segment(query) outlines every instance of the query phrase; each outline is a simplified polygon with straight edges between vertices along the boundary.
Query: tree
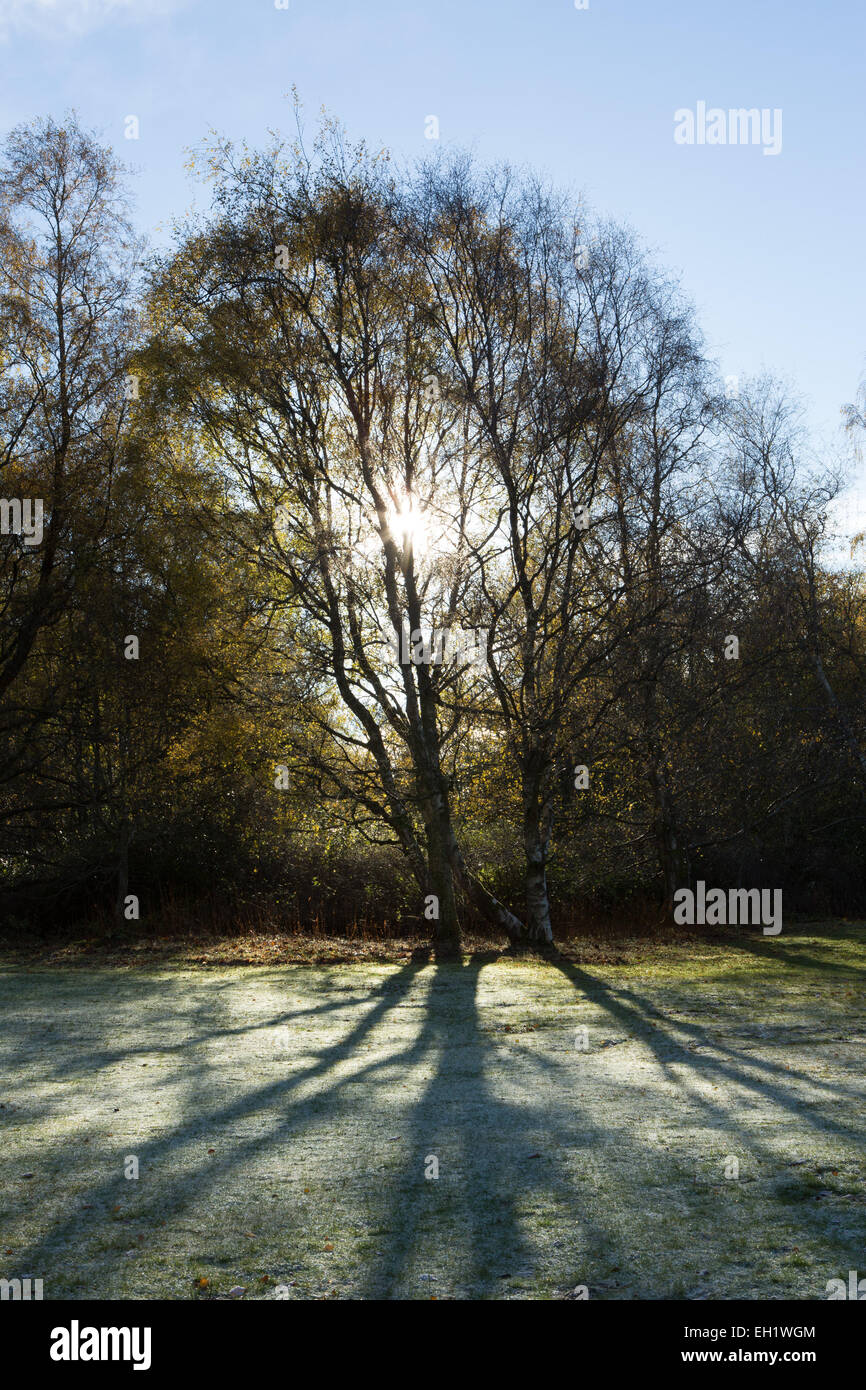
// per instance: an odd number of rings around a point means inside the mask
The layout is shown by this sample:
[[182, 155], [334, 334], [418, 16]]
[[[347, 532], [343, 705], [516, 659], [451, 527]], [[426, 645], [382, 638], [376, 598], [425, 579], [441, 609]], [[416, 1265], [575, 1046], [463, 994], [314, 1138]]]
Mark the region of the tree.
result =
[[[211, 226], [186, 238], [175, 257], [159, 267], [152, 298], [159, 329], [146, 360], [162, 384], [165, 401], [193, 420], [234, 495], [244, 499], [235, 530], [271, 577], [273, 612], [294, 613], [315, 676], [336, 686], [341, 706], [319, 722], [327, 780], [339, 796], [353, 796], [359, 809], [400, 844], [423, 895], [438, 939], [454, 943], [458, 933], [454, 872], [472, 899], [516, 938], [522, 926], [471, 874], [462, 858], [453, 827], [443, 748], [455, 731], [441, 721], [441, 689], [461, 676], [465, 664], [444, 666], [420, 634], [452, 629], [465, 594], [462, 564], [475, 479], [466, 471], [467, 443], [458, 413], [429, 388], [430, 338], [405, 249], [404, 205], [382, 161], [346, 149], [335, 132], [327, 132], [314, 167], [298, 148], [289, 159], [281, 148], [235, 161], [228, 145], [212, 159], [219, 176]], [[418, 522], [441, 527], [440, 548], [452, 558], [443, 566], [420, 563]]]
[[39, 630], [55, 622], [70, 601], [74, 584], [95, 555], [105, 517], [122, 420], [126, 364], [134, 323], [128, 297], [137, 249], [126, 217], [120, 165], [71, 115], [62, 125], [46, 118], [13, 130], [4, 144], [0, 176], [0, 487], [13, 519], [21, 509], [19, 525], [4, 525], [0, 545], [0, 609], [4, 618], [0, 646], [0, 696], [8, 692], [25, 665]]

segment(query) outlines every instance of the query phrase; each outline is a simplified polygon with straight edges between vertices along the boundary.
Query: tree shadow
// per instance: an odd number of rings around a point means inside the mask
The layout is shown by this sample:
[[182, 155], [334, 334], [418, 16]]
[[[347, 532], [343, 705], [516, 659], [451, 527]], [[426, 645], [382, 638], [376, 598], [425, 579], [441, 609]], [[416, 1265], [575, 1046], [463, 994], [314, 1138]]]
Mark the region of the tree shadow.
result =
[[[497, 1024], [497, 1008], [510, 1008], [485, 996], [484, 965], [451, 961], [403, 966], [378, 984], [344, 1028], [340, 1011], [357, 1008], [361, 986], [344, 986], [348, 999], [327, 997], [303, 1008], [272, 1011], [246, 1025], [214, 1025], [220, 997], [193, 1003], [186, 1044], [165, 1040], [166, 1086], [175, 1088], [176, 1115], [167, 1132], [133, 1144], [148, 1183], [135, 1193], [140, 1218], [178, 1223], [190, 1209], [237, 1192], [262, 1205], [262, 1167], [279, 1163], [286, 1148], [305, 1139], [322, 1181], [346, 1189], [377, 1244], [356, 1277], [356, 1293], [365, 1298], [545, 1296], [584, 1282], [596, 1293], [634, 1254], [628, 1215], [643, 1200], [638, 1175], [654, 1164], [659, 1217], [678, 1219], [679, 1203], [691, 1201], [683, 1156], [651, 1153], [638, 1127], [638, 1079], [612, 1066], [589, 1082], [580, 1061], [557, 1034], [542, 1048]], [[751, 1091], [799, 1124], [850, 1142], [861, 1137], [857, 1128], [816, 1106], [806, 1110], [796, 1085], [804, 1081], [830, 1103], [854, 1098], [853, 1091], [719, 1042], [698, 1024], [674, 1020], [632, 986], [613, 985], [561, 960], [549, 968], [645, 1047], [666, 1081], [677, 1088], [709, 1128], [739, 1130], [743, 1147], [778, 1168], [780, 1157], [737, 1108], [742, 1091]], [[223, 1054], [213, 1059], [205, 1044], [256, 1037], [276, 1023], [299, 1024], [331, 1017], [340, 1034], [304, 1051], [299, 1034], [289, 1072], [260, 1084], [257, 1071], [226, 1101]], [[86, 1207], [103, 1216], [131, 1192], [118, 1155], [111, 1173], [85, 1187], [15, 1261], [25, 1274], [67, 1264], [87, 1228]], [[137, 1040], [127, 1049], [113, 1041], [81, 1057], [47, 1060], [47, 1073], [59, 1084], [91, 1066], [96, 1087], [115, 1062], [158, 1050]], [[695, 1247], [700, 1250], [702, 1223], [732, 1218], [722, 1198], [717, 1214], [693, 1208]], [[177, 1020], [177, 1009], [147, 992], [152, 1020]], [[673, 1296], [669, 1277], [641, 1284], [643, 1297]], [[120, 1272], [121, 1251], [108, 1250], [102, 1268], [107, 1283]], [[226, 1134], [231, 1141], [206, 1158], [202, 1139]], [[27, 1155], [34, 1170], [44, 1161], [38, 1137]], [[823, 1235], [820, 1216], [804, 1209], [798, 1216]], [[385, 1123], [401, 1130], [391, 1150]], [[227, 1013], [237, 982], [225, 981]], [[721, 1087], [717, 1098], [706, 1093], [709, 1079]], [[321, 1145], [336, 1140], [331, 1158]], [[405, 1101], [400, 1083], [415, 1090]]]
[[538, 1239], [539, 1232], [556, 1237], [558, 1277], [569, 1288], [624, 1256], [613, 1229], [577, 1209], [573, 1173], [562, 1163], [562, 1155], [629, 1143], [627, 1137], [600, 1123], [583, 1110], [566, 1075], [558, 1078], [539, 1104], [528, 1106], [525, 1082], [534, 1060], [510, 1051], [510, 1040], [482, 1028], [478, 1001], [484, 966], [470, 962], [435, 966], [421, 1031], [402, 1061], [429, 1073], [425, 1089], [409, 1113], [404, 1158], [394, 1167], [378, 1206], [379, 1228], [387, 1245], [371, 1262], [360, 1291], [363, 1299], [450, 1296], [481, 1299], [550, 1290], [551, 1241]]
[[[187, 1047], [182, 1066], [179, 1058], [173, 1079], [184, 1087], [187, 1097], [184, 1121], [156, 1140], [137, 1141], [133, 1147], [141, 1170], [154, 1175], [142, 1203], [141, 1220], [155, 1213], [164, 1221], [181, 1216], [190, 1204], [197, 1202], [235, 1170], [241, 1170], [271, 1145], [276, 1145], [297, 1132], [298, 1121], [290, 1106], [272, 1127], [256, 1137], [235, 1145], [228, 1153], [203, 1164], [201, 1156], [201, 1135], [215, 1133], [272, 1106], [279, 1111], [295, 1090], [314, 1082], [322, 1082], [320, 1101], [328, 1101], [346, 1084], [382, 1064], [359, 1067], [348, 1079], [328, 1080], [336, 1060], [355, 1050], [411, 986], [418, 967], [409, 964], [371, 992], [372, 1005], [342, 1039], [323, 1051], [316, 1061], [298, 1069], [288, 1080], [284, 1077], [266, 1085], [247, 1088], [233, 1101], [209, 1110], [206, 1097], [211, 1070], [206, 1060], [190, 1064]], [[50, 1227], [42, 1238], [28, 1245], [17, 1257], [22, 1268], [51, 1269], [53, 1261], [64, 1261], [81, 1238], [84, 1209], [106, 1210], [115, 1207], [120, 1197], [130, 1193], [119, 1158], [113, 1172], [69, 1204], [64, 1219]], [[30, 1161], [36, 1168], [41, 1157], [38, 1147], [33, 1150]], [[325, 1003], [319, 1008], [329, 1010], [338, 1006]], [[12, 1203], [5, 1214], [16, 1214]], [[317, 1013], [316, 1009], [302, 1011], [307, 1015]], [[164, 1165], [172, 1171], [163, 1174]]]

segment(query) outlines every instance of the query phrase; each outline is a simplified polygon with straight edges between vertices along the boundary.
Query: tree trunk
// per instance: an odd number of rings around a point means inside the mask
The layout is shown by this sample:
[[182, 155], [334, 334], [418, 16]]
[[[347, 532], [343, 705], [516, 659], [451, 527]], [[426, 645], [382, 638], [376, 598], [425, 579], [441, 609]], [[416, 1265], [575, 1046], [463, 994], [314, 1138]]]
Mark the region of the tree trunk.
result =
[[530, 941], [536, 944], [550, 945], [553, 941], [546, 871], [547, 843], [542, 834], [536, 807], [527, 808], [524, 824], [524, 844], [526, 861], [525, 884], [527, 915], [527, 934]]
[[866, 759], [853, 728], [827, 676], [817, 647], [817, 643], [813, 642], [810, 654], [819, 681], [840, 728], [852, 758], [859, 771], [859, 775], [866, 788]]
[[427, 846], [430, 892], [436, 897], [438, 905], [438, 915], [433, 922], [433, 939], [436, 944], [456, 949], [460, 946], [460, 928], [453, 874], [448, 851], [447, 832], [443, 830], [441, 819], [434, 815], [427, 827]]
[[648, 774], [655, 808], [654, 831], [660, 868], [663, 880], [663, 902], [665, 910], [670, 913], [673, 909], [674, 895], [677, 889], [690, 886], [691, 868], [687, 845], [680, 831], [674, 798], [670, 786], [660, 719], [652, 686], [646, 685], [644, 693], [644, 711], [649, 769]]
[[522, 922], [512, 913], [469, 871], [452, 830], [449, 835], [449, 855], [453, 872], [459, 884], [466, 896], [488, 921], [505, 932], [512, 944], [522, 943], [526, 938], [526, 932]]
[[688, 850], [680, 834], [674, 805], [668, 784], [667, 773], [662, 763], [653, 766], [650, 775], [656, 806], [655, 831], [657, 847], [664, 888], [664, 905], [667, 911], [672, 911], [675, 891], [679, 888], [690, 887], [691, 868]]
[[124, 914], [125, 902], [127, 896], [129, 879], [129, 860], [130, 826], [129, 821], [125, 816], [120, 825], [117, 870], [117, 890], [115, 906], [115, 926], [123, 927], [125, 920]]

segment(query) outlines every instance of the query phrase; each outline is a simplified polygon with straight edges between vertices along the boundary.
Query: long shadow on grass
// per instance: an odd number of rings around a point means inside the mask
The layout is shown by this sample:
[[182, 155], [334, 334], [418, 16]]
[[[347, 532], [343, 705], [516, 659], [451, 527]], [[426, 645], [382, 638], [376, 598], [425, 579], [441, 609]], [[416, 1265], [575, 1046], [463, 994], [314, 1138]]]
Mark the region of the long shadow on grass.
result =
[[[408, 1117], [404, 1157], [387, 1172], [377, 1210], [382, 1250], [370, 1263], [361, 1291], [363, 1298], [453, 1296], [488, 1298], [550, 1285], [542, 1266], [552, 1253], [544, 1237], [556, 1238], [556, 1265], [561, 1281], [591, 1282], [621, 1254], [614, 1231], [583, 1213], [573, 1174], [566, 1171], [561, 1153], [579, 1150], [596, 1154], [612, 1143], [622, 1153], [629, 1140], [589, 1115], [575, 1092], [574, 1072], [562, 1067], [554, 1088], [543, 1095], [526, 1087], [532, 1061], [512, 1050], [518, 1039], [481, 1032], [478, 995], [483, 966], [450, 964], [435, 967], [421, 1030], [403, 1060], [420, 1070], [430, 1069], [430, 1078]], [[506, 1098], [513, 1083], [515, 1100]]]
[[[776, 1179], [785, 1160], [754, 1128], [732, 1095], [725, 1105], [698, 1090], [696, 1083], [711, 1081], [752, 1091], [783, 1113], [787, 1111], [802, 1127], [835, 1136], [862, 1148], [863, 1132], [861, 1123], [845, 1124], [827, 1113], [818, 1101], [807, 1102], [792, 1089], [794, 1080], [803, 1080], [816, 1089], [829, 1093], [829, 1099], [863, 1104], [862, 1092], [823, 1082], [787, 1066], [751, 1056], [742, 1058], [698, 1025], [671, 1020], [663, 1011], [630, 987], [617, 988], [563, 961], [554, 964], [584, 997], [592, 999], [649, 1048], [663, 1073], [680, 1088], [687, 1102], [705, 1114], [714, 1127], [723, 1123], [730, 1133], [739, 1135], [739, 1142], [766, 1165], [768, 1179], [775, 1172]], [[804, 1192], [797, 1208], [798, 1222], [822, 1238], [829, 1239], [827, 1212], [804, 1200], [810, 1193]], [[703, 1046], [721, 1056], [694, 1054], [688, 1044]], [[850, 1225], [864, 1218], [860, 1212], [847, 1211], [846, 1218]], [[778, 1186], [771, 1195], [779, 1201]]]
[[[206, 1208], [210, 1194], [246, 1193], [260, 1164], [307, 1132], [340, 1139], [358, 1112], [347, 1083], [372, 1083], [363, 1152], [346, 1151], [334, 1172], [322, 1164], [323, 1180], [358, 1186], [358, 1203], [378, 1229], [381, 1252], [369, 1258], [359, 1291], [366, 1297], [420, 1297], [440, 1291], [494, 1298], [508, 1287], [502, 1276], [511, 1275], [527, 1286], [551, 1281], [533, 1274], [557, 1246], [556, 1266], [570, 1282], [594, 1284], [630, 1244], [621, 1217], [642, 1198], [634, 1184], [649, 1150], [628, 1128], [630, 1077], [611, 1078], [625, 1104], [625, 1121], [617, 1129], [605, 1122], [597, 1091], [587, 1104], [575, 1059], [514, 1050], [520, 1042], [482, 1029], [478, 1008], [479, 965], [405, 966], [372, 990], [368, 1009], [337, 1039], [272, 1082], [249, 1086], [226, 1103], [214, 1093], [227, 1059], [193, 1061], [194, 1046], [174, 1073], [186, 1096], [183, 1119], [161, 1138], [135, 1144], [145, 1181], [135, 1195], [139, 1223], [162, 1218], [171, 1225], [191, 1208]], [[720, 1082], [759, 1089], [772, 1104], [802, 1116], [801, 1101], [790, 1092], [791, 1077], [775, 1064], [697, 1056], [679, 1039], [695, 1040], [704, 1030], [674, 1022], [633, 990], [615, 988], [576, 968], [562, 966], [566, 978], [645, 1042], [669, 1077], [671, 1065], [688, 1068], [673, 1080], [713, 1074]], [[20, 1268], [41, 1277], [85, 1243], [89, 1220], [81, 1209], [88, 1204], [103, 1223], [110, 1207], [131, 1194], [115, 1155], [113, 1171], [70, 1204], [69, 1211], [19, 1258]], [[375, 1029], [387, 1028], [391, 1007], [404, 1003], [418, 978], [430, 979], [410, 1038], [365, 1061], [360, 1050]], [[205, 1159], [201, 1136], [233, 1128], [264, 1112], [263, 1128]], [[755, 1143], [729, 1097], [694, 1097], [705, 1113]], [[393, 1078], [429, 1072], [423, 1093], [403, 1111]], [[684, 1195], [682, 1171], [674, 1170], [657, 1198], [672, 1215]], [[403, 1147], [392, 1162], [380, 1126], [386, 1121], [403, 1130]], [[110, 1250], [98, 1290], [104, 1292], [124, 1256]], [[593, 1219], [582, 1208], [579, 1183], [590, 1177]], [[424, 1177], [431, 1157], [438, 1161], [439, 1177]], [[710, 1217], [694, 1211], [695, 1230]], [[539, 1087], [526, 1083], [536, 1069]], [[81, 1266], [92, 1257], [82, 1248]], [[663, 1290], [650, 1284], [648, 1297]]]
[[[542, 1105], [526, 1103], [526, 1062], [480, 1031], [476, 1000], [479, 966], [437, 966], [418, 1008], [418, 1029], [406, 1046], [396, 1045], [338, 1078], [332, 1074], [337, 1062], [359, 1058], [359, 1049], [374, 1028], [387, 1023], [390, 1007], [402, 1003], [421, 970], [429, 977], [430, 967], [408, 966], [381, 984], [362, 1020], [310, 1062], [270, 1085], [248, 1089], [227, 1104], [211, 1104], [207, 1089], [220, 1070], [203, 1063], [185, 1070], [190, 1119], [159, 1139], [135, 1145], [147, 1186], [135, 1192], [137, 1225], [158, 1217], [172, 1224], [193, 1206], [200, 1210], [211, 1191], [247, 1193], [255, 1165], [311, 1129], [330, 1139], [354, 1119], [354, 1101], [345, 1099], [347, 1082], [373, 1081], [364, 1152], [358, 1155], [348, 1145], [335, 1181], [345, 1188], [357, 1180], [357, 1203], [384, 1227], [386, 1253], [369, 1264], [364, 1287], [380, 1296], [422, 1296], [437, 1285], [407, 1284], [418, 1272], [417, 1261], [429, 1258], [438, 1271], [444, 1263], [456, 1291], [484, 1297], [501, 1293], [506, 1275], [532, 1279], [538, 1251], [524, 1233], [538, 1218], [557, 1223], [560, 1247], [576, 1241], [580, 1275], [610, 1262], [615, 1244], [606, 1226], [575, 1215], [574, 1180], [563, 1176], [553, 1146], [587, 1150], [625, 1139], [578, 1112], [568, 1082]], [[109, 1208], [131, 1192], [118, 1169], [79, 1197], [68, 1214], [20, 1257], [30, 1269], [49, 1270], [83, 1239], [83, 1207], [88, 1206], [103, 1224]], [[409, 1114], [405, 1162], [371, 1190], [362, 1166], [389, 1156], [377, 1124], [395, 1105], [394, 1079], [432, 1067], [432, 1078]], [[270, 1110], [264, 1130], [203, 1161], [202, 1134], [213, 1134]], [[99, 1279], [103, 1293], [124, 1256], [110, 1250]], [[425, 1179], [424, 1170], [430, 1156], [440, 1163], [440, 1178]], [[324, 1164], [321, 1173], [323, 1191], [334, 1178]], [[397, 1114], [388, 1122], [405, 1128], [407, 1116]], [[515, 1100], [503, 1098], [513, 1078]]]
[[[751, 1210], [754, 1194], [717, 1181], [715, 1190], [693, 1187], [686, 1174], [696, 1151], [688, 1136], [682, 1151], [650, 1153], [628, 1124], [640, 1114], [638, 1095], [631, 1110], [627, 1073], [610, 1076], [621, 1120], [612, 1126], [596, 1089], [584, 1093], [580, 1066], [548, 1051], [525, 1050], [519, 1060], [480, 1030], [478, 1010], [479, 969], [451, 967], [436, 972], [424, 1024], [409, 1057], [432, 1075], [410, 1116], [406, 1158], [387, 1175], [381, 1205], [382, 1252], [372, 1261], [363, 1289], [365, 1297], [416, 1296], [442, 1291], [478, 1297], [496, 1296], [509, 1287], [502, 1276], [516, 1274], [525, 1288], [550, 1289], [542, 1268], [552, 1255], [551, 1235], [565, 1252], [554, 1257], [561, 1281], [594, 1283], [615, 1259], [628, 1268], [630, 1239], [616, 1213], [633, 1209], [644, 1223], [643, 1203], [651, 1199], [677, 1223], [669, 1234], [663, 1222], [659, 1234], [681, 1251], [682, 1269], [712, 1243], [707, 1238], [714, 1225], [738, 1220], [740, 1195]], [[797, 1081], [806, 1083], [828, 1100], [863, 1101], [859, 1094], [768, 1059], [744, 1056], [712, 1039], [701, 1026], [673, 1020], [632, 988], [618, 988], [564, 963], [559, 966], [566, 978], [650, 1050], [663, 1076], [679, 1088], [692, 1131], [723, 1131], [763, 1167], [766, 1230], [786, 1234], [792, 1216], [787, 1201], [797, 1202], [797, 1224], [832, 1250], [840, 1238], [828, 1224], [832, 1213], [783, 1190], [794, 1188], [784, 1149], [770, 1144], [741, 1108], [740, 1094], [751, 1091], [777, 1116], [790, 1115], [799, 1126], [858, 1143], [861, 1129], [828, 1114], [825, 1106], [796, 1092]], [[670, 1295], [670, 1275], [661, 1275], [642, 1296]], [[648, 1157], [661, 1188], [643, 1189]], [[589, 1202], [581, 1202], [581, 1179], [590, 1178]], [[439, 1178], [424, 1176], [432, 1159], [437, 1160]], [[694, 1045], [710, 1046], [715, 1055], [695, 1055]], [[515, 1102], [509, 1099], [512, 1069], [516, 1074]], [[711, 1097], [703, 1083], [717, 1083], [720, 1094]], [[729, 1277], [724, 1268], [716, 1273], [723, 1286]], [[855, 1233], [845, 1232], [846, 1250]], [[677, 1204], [685, 1199], [688, 1217]]]
[[[866, 966], [857, 965], [849, 961], [835, 961], [808, 954], [796, 942], [788, 950], [775, 937], [772, 941], [741, 936], [733, 943], [734, 948], [761, 959], [779, 961], [801, 970], [810, 969], [833, 980], [838, 977], [849, 979], [853, 976], [866, 977]], [[834, 934], [844, 941], [856, 941], [863, 946], [864, 938], [862, 930], [845, 932], [839, 931]], [[828, 936], [827, 941], [831, 945], [835, 936]]]
[[[792, 1082], [800, 1081], [836, 1100], [862, 1100], [859, 1093], [796, 1070], [793, 1066], [738, 1053], [736, 1049], [720, 1042], [700, 1025], [672, 1019], [631, 987], [616, 988], [568, 963], [557, 961], [556, 966], [584, 996], [593, 999], [624, 1027], [647, 1044], [661, 1067], [670, 1077], [672, 1066], [686, 1067], [695, 1077], [711, 1078], [752, 1091], [803, 1121], [852, 1141], [862, 1141], [862, 1130], [825, 1114], [814, 1116], [805, 1109], [806, 1101], [794, 1091]], [[691, 1046], [706, 1048], [707, 1054], [693, 1053]], [[815, 1103], [810, 1101], [810, 1109], [816, 1109]]]
[[[267, 1085], [250, 1088], [228, 1103], [209, 1110], [201, 1095], [212, 1069], [207, 1063], [184, 1067], [182, 1074], [189, 1098], [189, 1118], [158, 1139], [135, 1143], [134, 1152], [149, 1183], [141, 1189], [142, 1211], [137, 1220], [144, 1222], [157, 1216], [165, 1222], [206, 1198], [209, 1190], [261, 1154], [266, 1149], [296, 1135], [305, 1123], [291, 1106], [293, 1092], [307, 1083], [321, 1081], [317, 1102], [332, 1102], [343, 1086], [379, 1069], [384, 1063], [365, 1064], [340, 1080], [329, 1079], [335, 1062], [354, 1051], [409, 990], [420, 966], [407, 964], [372, 991], [373, 1004], [345, 1036], [320, 1053], [317, 1060]], [[111, 1173], [72, 1202], [66, 1216], [17, 1256], [23, 1269], [51, 1270], [53, 1259], [68, 1260], [70, 1250], [80, 1245], [86, 1207], [102, 1215], [130, 1192], [119, 1156], [114, 1159]], [[270, 1130], [235, 1145], [223, 1156], [201, 1163], [202, 1135], [243, 1120], [268, 1107], [278, 1108], [288, 1101], [285, 1113]], [[175, 1171], [167, 1176], [160, 1173], [160, 1164], [173, 1164]], [[178, 1172], [183, 1163], [195, 1164], [188, 1173]]]
[[[16, 1069], [24, 1072], [36, 1053], [45, 1075], [61, 1082], [140, 1057], [188, 1056], [189, 1042], [186, 1036], [171, 1044], [164, 1041], [121, 1042], [114, 1039], [91, 1051], [86, 1045], [92, 1036], [92, 1022], [85, 1011], [77, 1019], [79, 1038], [71, 1038], [68, 1024], [57, 1025], [58, 1002], [52, 994], [55, 978], [42, 975], [26, 980], [30, 993], [22, 999], [20, 990], [16, 991], [14, 1006], [17, 1012], [3, 1013], [4, 1092], [27, 1091], [31, 1083], [25, 1073], [21, 1080], [15, 1080]], [[355, 1007], [357, 999], [324, 1000], [308, 1007], [284, 1010], [238, 1026], [208, 1026], [218, 1006], [211, 988], [191, 1005], [189, 1031], [197, 1045], [240, 1038]], [[164, 979], [131, 979], [116, 976], [111, 978], [111, 1004], [118, 1012], [143, 1005], [148, 1009], [144, 1020], [149, 1033], [157, 1033], [159, 1024], [170, 1025], [177, 1021], [177, 1008], [165, 1004], [166, 989], [171, 987]], [[229, 980], [218, 988], [237, 990], [236, 981]], [[34, 1118], [40, 1111], [31, 1105], [27, 1113]], [[68, 1044], [80, 1040], [81, 1045], [76, 1052]], [[0, 993], [0, 1011], [6, 1002]], [[34, 1018], [29, 1010], [39, 1010]], [[161, 1007], [151, 1008], [152, 1000]]]

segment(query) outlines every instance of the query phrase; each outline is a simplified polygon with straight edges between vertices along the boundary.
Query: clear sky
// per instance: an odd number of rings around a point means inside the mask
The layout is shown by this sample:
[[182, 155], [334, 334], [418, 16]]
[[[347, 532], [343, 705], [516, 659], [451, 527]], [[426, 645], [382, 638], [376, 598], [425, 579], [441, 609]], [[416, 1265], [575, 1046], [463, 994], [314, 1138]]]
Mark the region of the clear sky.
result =
[[[596, 209], [629, 222], [681, 280], [696, 305], [709, 345], [726, 374], [778, 371], [808, 398], [810, 423], [819, 437], [839, 447], [839, 407], [854, 396], [866, 364], [866, 189], [863, 154], [866, 5], [850, 0], [588, 0], [588, 9], [567, 0], [292, 0], [284, 10], [271, 0], [0, 0], [0, 127], [71, 106], [141, 172], [134, 182], [140, 228], [156, 240], [170, 219], [205, 196], [184, 174], [184, 151], [212, 129], [256, 142], [273, 126], [292, 132], [290, 88], [297, 85], [309, 126], [323, 104], [357, 136], [411, 158], [430, 149], [424, 121], [435, 114], [442, 142], [471, 146], [483, 158], [534, 164], [559, 184], [584, 192]], [[676, 144], [674, 113], [702, 103], [727, 110], [742, 107], [782, 111], [781, 152], [764, 155], [762, 144]], [[128, 115], [139, 117], [139, 140], [123, 138]]]

